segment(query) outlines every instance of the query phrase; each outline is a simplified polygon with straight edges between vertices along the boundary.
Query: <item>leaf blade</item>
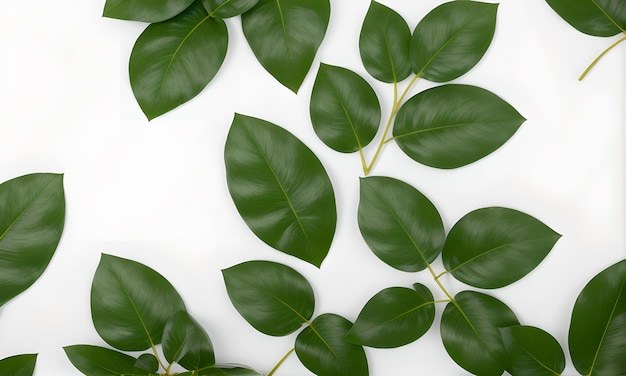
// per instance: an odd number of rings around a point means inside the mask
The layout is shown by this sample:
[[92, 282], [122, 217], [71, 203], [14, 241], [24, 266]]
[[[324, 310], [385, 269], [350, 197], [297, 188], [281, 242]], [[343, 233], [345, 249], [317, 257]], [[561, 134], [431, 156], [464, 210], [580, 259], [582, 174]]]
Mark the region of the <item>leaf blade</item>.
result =
[[135, 375], [148, 375], [148, 372], [137, 369], [134, 367], [136, 359], [130, 356], [111, 349], [89, 345], [72, 345], [63, 348], [68, 358], [75, 368], [87, 376], [110, 375], [115, 375], [122, 376], [130, 374]]
[[218, 18], [230, 18], [245, 13], [258, 3], [258, 0], [202, 0], [203, 5], [208, 12], [210, 16]]
[[590, 35], [604, 37], [613, 36], [622, 32], [626, 29], [626, 10], [623, 6], [620, 1], [610, 0], [546, 0], [549, 6], [562, 18], [572, 26], [581, 32]]
[[546, 332], [538, 328], [518, 325], [499, 329], [510, 361], [507, 371], [513, 375], [524, 376], [557, 376], [561, 374], [565, 368], [565, 356], [561, 347], [555, 338]]
[[24, 354], [20, 355], [17, 355], [5, 358], [0, 360], [0, 376], [32, 376], [36, 365], [37, 354]]
[[164, 355], [169, 362], [175, 362], [179, 364], [187, 370], [198, 370], [215, 365], [215, 358], [213, 346], [209, 336], [199, 323], [185, 311], [179, 311], [170, 317], [165, 326], [163, 334], [162, 348]]
[[194, 0], [179, 0], [175, 1], [163, 0], [106, 0], [103, 15], [105, 17], [127, 20], [141, 21], [146, 22], [158, 22], [167, 20], [175, 16], [183, 11], [192, 4]]

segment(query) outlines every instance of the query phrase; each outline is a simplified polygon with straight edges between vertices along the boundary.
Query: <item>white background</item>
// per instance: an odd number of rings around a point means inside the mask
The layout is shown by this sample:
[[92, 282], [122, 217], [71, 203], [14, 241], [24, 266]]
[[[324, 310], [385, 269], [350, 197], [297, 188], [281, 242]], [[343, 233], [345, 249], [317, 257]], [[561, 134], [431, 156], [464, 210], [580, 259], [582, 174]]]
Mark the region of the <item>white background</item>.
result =
[[[219, 74], [196, 99], [149, 123], [134, 100], [128, 81], [127, 64], [130, 50], [145, 24], [101, 18], [104, 0], [1, 0], [0, 9], [0, 182], [32, 172], [64, 172], [67, 209], [65, 231], [55, 256], [42, 278], [31, 288], [0, 309], [0, 358], [23, 353], [39, 353], [36, 375], [79, 375], [65, 356], [61, 347], [74, 344], [106, 345], [92, 327], [89, 306], [89, 287], [102, 252], [139, 261], [162, 273], [181, 293], [189, 310], [210, 333], [219, 363], [243, 363], [265, 373], [293, 346], [295, 335], [275, 339], [257, 332], [237, 314], [226, 295], [220, 270], [251, 259], [274, 260], [291, 266], [309, 278], [317, 296], [316, 314], [333, 311], [353, 321], [367, 299], [383, 288], [421, 282], [431, 287], [436, 296], [441, 295], [427, 273], [410, 274], [397, 271], [378, 260], [365, 246], [356, 223], [360, 166], [358, 156], [332, 152], [315, 136], [308, 115], [309, 97], [319, 62], [343, 66], [366, 75], [358, 54], [358, 36], [369, 0], [333, 1], [328, 34], [298, 95], [281, 86], [256, 61], [243, 36], [239, 18], [228, 20], [230, 39], [228, 55]], [[511, 306], [523, 324], [541, 327], [554, 335], [566, 349], [570, 311], [579, 292], [592, 276], [626, 256], [624, 230], [625, 75], [626, 43], [607, 55], [582, 83], [576, 79], [596, 55], [617, 39], [586, 36], [563, 22], [543, 0], [501, 0], [496, 33], [489, 51], [475, 68], [456, 82], [481, 86], [501, 96], [528, 119], [510, 141], [492, 155], [469, 166], [449, 171], [424, 167], [407, 158], [393, 143], [387, 146], [372, 174], [401, 178], [429, 197], [440, 211], [447, 229], [468, 211], [487, 206], [507, 206], [533, 215], [563, 235], [545, 261], [524, 279], [508, 287], [490, 292]], [[266, 119], [293, 132], [321, 158], [334, 184], [338, 209], [338, 227], [332, 247], [320, 270], [270, 248], [254, 236], [237, 213], [226, 188], [223, 155], [224, 141], [235, 112]], [[428, 374], [467, 375], [446, 355], [437, 329], [443, 306], [439, 306], [435, 324], [423, 338], [402, 348], [388, 350], [366, 349], [372, 376]], [[405, 17], [411, 28], [442, 0], [382, 0]], [[311, 376], [293, 354], [275, 376]], [[392, 87], [369, 79], [382, 100], [384, 114], [390, 112]], [[442, 280], [453, 294], [467, 288], [447, 277]], [[433, 85], [421, 80], [413, 94]], [[565, 375], [576, 374], [569, 358]]]

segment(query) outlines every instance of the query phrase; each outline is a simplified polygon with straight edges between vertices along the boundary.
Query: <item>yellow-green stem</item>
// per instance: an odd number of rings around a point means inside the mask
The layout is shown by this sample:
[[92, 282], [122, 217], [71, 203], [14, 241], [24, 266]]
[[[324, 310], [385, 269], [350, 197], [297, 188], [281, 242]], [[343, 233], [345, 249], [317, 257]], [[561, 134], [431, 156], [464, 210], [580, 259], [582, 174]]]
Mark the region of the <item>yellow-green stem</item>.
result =
[[[626, 41], [626, 36], [624, 36], [606, 49], [592, 61], [592, 62], [583, 73], [579, 78], [579, 81], [582, 81], [586, 76], [593, 68], [599, 61], [599, 60], [611, 50], [619, 44], [625, 41]], [[626, 35], [626, 31], [624, 34]]]
[[274, 374], [286, 360], [295, 350], [295, 348], [293, 348], [289, 350], [279, 361], [268, 374], [267, 376], [273, 376]]

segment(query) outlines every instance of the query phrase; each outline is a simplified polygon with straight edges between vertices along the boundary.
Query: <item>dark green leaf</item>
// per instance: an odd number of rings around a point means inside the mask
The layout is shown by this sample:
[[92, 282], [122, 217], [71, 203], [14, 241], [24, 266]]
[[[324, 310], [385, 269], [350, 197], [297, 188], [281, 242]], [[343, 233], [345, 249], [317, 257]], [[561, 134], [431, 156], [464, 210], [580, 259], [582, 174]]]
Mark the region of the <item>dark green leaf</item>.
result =
[[451, 1], [441, 5], [434, 9], [422, 19], [415, 29], [411, 40], [410, 53], [414, 72], [427, 80], [438, 82], [446, 82], [458, 78], [475, 66], [486, 52], [492, 40], [495, 30], [498, 4], [486, 3], [471, 1]]
[[436, 208], [427, 198], [414, 188], [403, 182], [389, 177], [369, 177], [361, 179], [358, 218], [359, 227], [366, 242], [372, 251], [384, 262], [397, 269], [410, 272], [423, 270], [440, 254], [445, 240], [445, 233], [441, 218]]
[[228, 188], [238, 211], [252, 231], [267, 244], [281, 251], [299, 258], [319, 267], [329, 250], [334, 235], [336, 223], [336, 209], [333, 189], [329, 178], [324, 168], [313, 152], [289, 132], [271, 123], [258, 119], [236, 114], [226, 141], [225, 158]]
[[26, 354], [20, 355], [13, 356], [0, 360], [0, 376], [32, 376], [34, 372], [35, 367], [37, 358], [37, 354]]
[[302, 364], [318, 376], [368, 376], [368, 366], [366, 356], [362, 346], [345, 342], [344, 338], [353, 324], [340, 316], [332, 314], [323, 314], [318, 317], [296, 337], [295, 351]]
[[259, 0], [202, 0], [203, 5], [212, 17], [221, 18], [228, 18], [236, 16], [244, 13], [251, 9], [255, 5], [257, 4]]
[[510, 374], [517, 376], [551, 376], [560, 375], [566, 366], [565, 357], [563, 351], [557, 340], [548, 333], [538, 328], [518, 325], [499, 329], [508, 355], [510, 365], [507, 368]]
[[575, 367], [581, 374], [597, 376], [626, 376], [626, 259], [606, 269], [594, 277], [583, 289], [578, 297], [574, 306], [569, 331], [569, 349]]
[[103, 16], [107, 17], [128, 20], [142, 21], [147, 22], [160, 22], [171, 18], [179, 14], [192, 4], [194, 0], [106, 0]]
[[158, 359], [154, 355], [149, 353], [145, 353], [140, 355], [137, 359], [134, 367], [138, 369], [143, 370], [149, 373], [154, 373], [158, 372], [159, 366]]
[[624, 31], [626, 28], [626, 7], [623, 0], [546, 0], [549, 5], [566, 21], [575, 28], [580, 31], [590, 35], [607, 37], [612, 36]]
[[499, 288], [512, 283], [522, 278], [535, 268], [547, 255], [561, 235], [555, 232], [550, 228], [538, 220], [524, 213], [512, 209], [497, 207], [490, 207], [476, 210], [467, 214], [454, 225], [447, 237], [442, 256], [444, 265], [449, 272], [461, 281], [473, 286], [481, 288]]
[[291, 90], [297, 93], [313, 62], [316, 53], [325, 35], [330, 16], [330, 0], [259, 0], [256, 6], [242, 15], [242, 25], [245, 36], [252, 50], [263, 67], [282, 84]]
[[313, 127], [319, 138], [327, 145], [337, 151], [348, 153], [357, 151], [370, 143], [375, 136], [380, 125], [381, 117], [380, 103], [372, 87], [359, 75], [347, 69], [321, 63], [311, 95], [310, 112]]
[[413, 289], [398, 287], [387, 288], [381, 291], [369, 300], [361, 311], [351, 330], [346, 337], [347, 341], [358, 344], [380, 348], [391, 348], [403, 346], [416, 340], [428, 331], [434, 320], [435, 309], [433, 295], [425, 285], [415, 284]]
[[300, 274], [287, 266], [267, 261], [250, 261], [222, 270], [227, 291], [231, 301], [240, 314], [256, 329], [268, 335], [279, 336], [290, 334], [299, 328], [311, 318], [314, 311], [315, 301], [313, 290], [307, 280]]
[[65, 214], [65, 202], [63, 184], [63, 176], [55, 174], [30, 174], [13, 179], [0, 184], [0, 306], [24, 291], [32, 285], [43, 273], [55, 252], [63, 231]]
[[221, 365], [214, 368], [210, 368], [200, 371], [197, 376], [263, 376], [262, 374], [250, 369], [239, 366]]
[[162, 346], [165, 357], [169, 362], [176, 362], [186, 369], [191, 370], [198, 370], [202, 368], [213, 366], [215, 362], [214, 350], [209, 336], [197, 321], [190, 316], [186, 311], [179, 311], [170, 318], [165, 326]]
[[409, 49], [411, 38], [411, 32], [405, 20], [393, 10], [375, 1], [372, 1], [364, 20], [359, 39], [359, 47], [361, 59], [368, 73], [378, 80], [385, 82], [399, 82], [406, 78], [411, 72], [411, 62], [409, 58]]
[[515, 315], [506, 305], [495, 298], [478, 292], [465, 291], [456, 295], [455, 301], [447, 304], [441, 319], [441, 335], [445, 349], [454, 361], [463, 368], [476, 375], [487, 376], [498, 376], [503, 373], [507, 365], [508, 358], [498, 327], [506, 327], [519, 324]]
[[167, 21], [150, 25], [138, 38], [131, 54], [129, 65], [130, 82], [136, 99], [147, 118], [152, 119], [169, 111], [195, 97], [215, 76], [225, 58], [228, 44], [228, 31], [223, 21], [209, 17], [201, 3], [196, 3], [179, 15]]
[[147, 349], [156, 344], [160, 343], [165, 325], [169, 318], [176, 312], [185, 309], [183, 301], [172, 285], [162, 276], [155, 271], [139, 263], [109, 255], [103, 254], [95, 274], [91, 290], [91, 309], [94, 326], [101, 337], [109, 344], [118, 349], [126, 351], [139, 351]]
[[432, 167], [448, 169], [460, 167], [480, 159], [496, 150], [508, 140], [525, 120], [513, 107], [491, 92], [474, 86], [450, 84], [437, 87], [423, 91], [410, 99], [399, 109], [395, 122], [393, 134], [398, 145], [408, 156], [418, 162]]
[[136, 375], [148, 375], [148, 371], [143, 371], [135, 368], [136, 359], [125, 354], [110, 349], [88, 345], [74, 345], [65, 347], [64, 350], [71, 363], [81, 372], [87, 376], [105, 376], [117, 375], [121, 376]]

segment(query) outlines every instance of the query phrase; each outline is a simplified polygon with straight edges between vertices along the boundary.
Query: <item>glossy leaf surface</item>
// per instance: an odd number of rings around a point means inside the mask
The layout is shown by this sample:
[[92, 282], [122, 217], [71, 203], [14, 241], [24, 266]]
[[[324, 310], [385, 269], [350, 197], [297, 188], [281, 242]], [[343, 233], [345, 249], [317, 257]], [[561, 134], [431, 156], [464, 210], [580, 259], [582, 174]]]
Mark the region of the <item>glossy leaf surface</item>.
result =
[[511, 326], [520, 324], [515, 315], [506, 305], [495, 298], [481, 293], [470, 291], [464, 291], [455, 296], [456, 303], [448, 303], [442, 316], [441, 323], [441, 335], [444, 346], [451, 358], [464, 369], [476, 375], [487, 376], [498, 376], [503, 373], [507, 365], [508, 358], [498, 328]]
[[623, 0], [546, 0], [553, 10], [559, 14], [562, 18], [579, 31], [590, 35], [607, 37], [612, 36], [624, 31], [626, 28], [626, 7]]
[[192, 4], [194, 0], [106, 0], [104, 9], [103, 16], [113, 18], [138, 21], [151, 22], [157, 22], [164, 21], [173, 17], [184, 11], [188, 7]]
[[375, 136], [380, 125], [381, 117], [381, 110], [377, 95], [369, 84], [361, 76], [347, 69], [325, 64], [321, 64], [312, 90], [310, 106], [311, 119], [315, 132], [324, 143], [335, 150], [346, 153], [355, 152], [369, 144]]
[[348, 342], [379, 348], [391, 348], [403, 346], [416, 340], [428, 331], [433, 322], [435, 313], [434, 299], [432, 294], [426, 286], [419, 284], [415, 284], [413, 289], [398, 287], [387, 288], [374, 295], [366, 304], [346, 337]]
[[208, 12], [210, 16], [217, 18], [228, 18], [243, 14], [257, 4], [259, 0], [202, 0], [203, 5]]
[[513, 107], [491, 92], [474, 86], [450, 84], [429, 89], [419, 93], [407, 101], [398, 112], [394, 126], [393, 135], [399, 147], [410, 157], [418, 162], [432, 167], [450, 169], [464, 166], [482, 158], [496, 150], [508, 140], [525, 120]]
[[34, 372], [35, 367], [37, 358], [37, 354], [25, 354], [13, 356], [0, 360], [0, 376], [32, 376]]
[[410, 48], [410, 55], [414, 72], [427, 80], [438, 82], [445, 82], [453, 80], [463, 75], [477, 64], [488, 49], [495, 31], [497, 10], [498, 5], [473, 1], [451, 1], [441, 5], [434, 9], [421, 20], [413, 32]]
[[313, 291], [308, 281], [299, 273], [287, 266], [269, 261], [250, 261], [222, 270], [227, 291], [231, 301], [239, 313], [255, 328], [265, 334], [276, 336], [283, 336], [291, 333], [299, 328], [311, 318], [314, 311], [315, 300]]
[[427, 198], [414, 188], [402, 181], [386, 177], [367, 177], [360, 180], [360, 198], [358, 212], [358, 222], [361, 233], [369, 248], [383, 261], [393, 267], [402, 271], [415, 272], [425, 269], [440, 253], [444, 244], [445, 234], [441, 218], [436, 208]]
[[244, 34], [252, 50], [263, 67], [284, 86], [297, 93], [313, 62], [316, 53], [325, 35], [330, 16], [330, 0], [259, 0], [256, 6], [242, 15], [242, 25]]
[[31, 286], [43, 273], [55, 252], [63, 231], [65, 215], [65, 202], [63, 184], [63, 176], [56, 174], [31, 174], [12, 179], [0, 184], [0, 307]]
[[519, 376], [551, 376], [560, 375], [564, 370], [566, 363], [563, 351], [557, 340], [548, 333], [538, 328], [526, 326], [510, 326], [512, 327], [500, 328], [501, 335], [509, 358], [509, 365], [506, 370], [512, 375]]
[[146, 371], [149, 373], [155, 373], [159, 371], [159, 366], [158, 359], [153, 354], [149, 353], [144, 353], [139, 356], [136, 361], [134, 367], [141, 370]]
[[64, 347], [64, 350], [71, 363], [81, 372], [87, 376], [117, 375], [121, 376], [134, 375], [148, 375], [148, 372], [135, 368], [136, 359], [128, 355], [109, 349], [96, 346], [86, 345], [75, 345]]
[[372, 1], [363, 23], [359, 39], [359, 48], [361, 59], [368, 73], [378, 80], [385, 82], [399, 82], [408, 77], [411, 72], [411, 61], [409, 57], [409, 49], [411, 38], [411, 32], [404, 18], [393, 10], [375, 1]]
[[491, 207], [472, 211], [459, 220], [448, 233], [442, 256], [445, 268], [460, 281], [479, 288], [499, 288], [512, 283], [522, 278], [530, 272], [545, 258], [561, 235], [557, 233], [540, 221], [524, 213], [512, 209], [497, 207]]
[[179, 15], [169, 20], [148, 26], [136, 41], [132, 51], [129, 63], [130, 82], [136, 99], [142, 110], [149, 120], [161, 115], [192, 99], [211, 81], [218, 71], [226, 55], [228, 43], [228, 34], [224, 21], [210, 17], [201, 3], [197, 2]]
[[170, 318], [164, 328], [162, 345], [164, 357], [170, 362], [175, 362], [179, 364], [187, 370], [198, 370], [202, 368], [213, 366], [215, 363], [215, 357], [212, 343], [208, 335], [198, 322], [185, 311], [179, 311]]
[[362, 346], [345, 342], [344, 338], [352, 325], [349, 321], [342, 317], [334, 314], [324, 314], [319, 316], [296, 337], [295, 352], [303, 365], [318, 376], [368, 376], [368, 366], [366, 356]]
[[103, 254], [95, 274], [91, 290], [91, 308], [93, 323], [99, 335], [110, 345], [118, 349], [126, 351], [141, 351], [160, 343], [165, 325], [169, 318], [176, 312], [185, 309], [182, 299], [171, 284], [161, 275], [142, 264], [129, 260], [109, 255]]
[[248, 226], [263, 241], [276, 249], [299, 258], [319, 267], [329, 250], [335, 231], [337, 214], [333, 189], [329, 178], [319, 159], [299, 140], [286, 130], [266, 121], [236, 114], [226, 141], [225, 152], [225, 160], [228, 188], [237, 209]]
[[581, 374], [597, 376], [626, 375], [626, 259], [609, 267], [597, 275], [583, 288], [574, 305], [569, 332], [569, 349], [575, 367]]

